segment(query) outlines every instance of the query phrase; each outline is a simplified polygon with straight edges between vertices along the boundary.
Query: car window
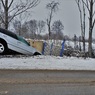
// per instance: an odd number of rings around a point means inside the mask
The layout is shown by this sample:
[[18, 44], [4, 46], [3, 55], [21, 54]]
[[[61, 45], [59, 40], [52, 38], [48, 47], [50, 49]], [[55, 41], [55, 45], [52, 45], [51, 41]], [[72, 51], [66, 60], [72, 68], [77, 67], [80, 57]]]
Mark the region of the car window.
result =
[[17, 36], [18, 40], [24, 43], [29, 46], [31, 45], [22, 37], [20, 36]]

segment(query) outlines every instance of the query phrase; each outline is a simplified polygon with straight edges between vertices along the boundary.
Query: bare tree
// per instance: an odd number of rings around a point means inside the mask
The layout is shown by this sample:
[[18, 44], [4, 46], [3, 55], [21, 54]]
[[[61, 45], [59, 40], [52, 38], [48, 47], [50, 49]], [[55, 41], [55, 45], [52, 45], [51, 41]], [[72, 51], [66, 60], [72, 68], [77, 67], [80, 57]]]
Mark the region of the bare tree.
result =
[[49, 39], [51, 35], [51, 23], [53, 16], [53, 12], [54, 14], [57, 10], [58, 12], [58, 7], [59, 3], [54, 1], [52, 1], [52, 2], [47, 4], [46, 7], [49, 11], [49, 17], [47, 19], [47, 23], [49, 35]]
[[95, 0], [87, 0], [83, 2], [87, 8], [89, 15], [89, 48], [88, 46], [89, 56], [92, 57], [93, 56], [92, 51], [93, 53], [92, 46], [92, 36], [93, 30], [95, 23], [95, 9], [94, 11]]
[[56, 21], [55, 20], [52, 26], [52, 31], [55, 35], [56, 33], [55, 38], [62, 39], [63, 38], [63, 34], [62, 29], [63, 31], [64, 27], [61, 21], [59, 20]]
[[[20, 14], [16, 17], [14, 18], [16, 19], [12, 20], [12, 23], [16, 33], [21, 36], [23, 33], [23, 24], [25, 27], [24, 23], [25, 25], [25, 21], [26, 23], [30, 15], [30, 13], [25, 14], [27, 13], [22, 13], [24, 14]], [[27, 26], [26, 25], [26, 27], [27, 27]]]
[[21, 22], [17, 20], [16, 19], [13, 23], [13, 28], [14, 26], [15, 32], [19, 35], [21, 35]]
[[83, 49], [85, 55], [85, 26], [86, 28], [85, 23], [86, 12], [86, 8], [84, 3], [83, 2], [85, 1], [81, 0], [75, 0], [78, 6], [79, 11], [80, 13], [80, 17], [81, 29], [81, 33], [83, 44]]
[[28, 37], [29, 37], [28, 33], [28, 29], [27, 24], [25, 21], [22, 25], [22, 22], [18, 20], [16, 20], [13, 22], [13, 26], [17, 35], [22, 36], [27, 38]]
[[29, 20], [31, 21], [27, 22], [28, 29], [29, 37], [33, 39], [37, 38], [36, 37], [37, 31], [37, 20], [33, 19], [35, 20]]
[[[88, 12], [89, 17], [88, 15], [89, 22], [89, 37], [88, 42], [89, 40], [88, 44], [89, 43], [88, 49], [89, 55], [89, 57], [92, 57], [93, 54], [91, 53], [93, 52], [92, 49], [92, 37], [93, 29], [95, 25], [95, 9], [94, 11], [95, 0], [76, 0], [77, 3], [79, 8], [80, 13], [82, 16], [81, 11], [80, 7], [81, 9], [80, 5], [80, 1], [83, 1], [81, 2], [83, 5], [83, 12], [85, 12], [85, 10], [85, 6]], [[85, 24], [85, 13], [84, 14], [84, 20], [82, 25], [81, 23], [81, 28], [83, 24], [84, 26]], [[85, 28], [84, 29], [85, 31]]]
[[74, 35], [74, 39], [73, 37], [74, 43], [74, 48], [76, 51], [77, 45], [77, 37], [75, 33]]
[[38, 34], [39, 34], [45, 31], [45, 22], [41, 20], [39, 21], [38, 22]]
[[14, 19], [14, 17], [18, 16], [18, 15], [27, 11], [32, 8], [33, 8], [38, 5], [39, 1], [40, 0], [22, 0], [16, 1], [18, 2], [14, 4], [15, 0], [1, 0], [2, 7], [4, 12], [2, 13], [4, 13], [4, 17], [3, 18], [0, 14], [0, 18], [1, 18], [3, 23], [5, 27], [5, 29], [8, 29], [8, 26], [10, 22]]

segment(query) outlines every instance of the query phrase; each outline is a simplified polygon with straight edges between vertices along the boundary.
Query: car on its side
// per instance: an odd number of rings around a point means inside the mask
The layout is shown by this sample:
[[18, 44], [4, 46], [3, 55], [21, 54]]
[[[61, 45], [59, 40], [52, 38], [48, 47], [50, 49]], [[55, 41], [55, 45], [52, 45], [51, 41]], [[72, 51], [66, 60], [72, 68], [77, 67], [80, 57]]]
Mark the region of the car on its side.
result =
[[36, 49], [31, 46], [30, 45], [25, 39], [25, 38], [22, 37], [17, 35], [14, 33], [8, 30], [1, 28], [0, 29], [0, 55], [3, 54], [7, 54], [8, 51], [13, 51], [17, 53], [28, 55], [40, 55], [41, 53]]

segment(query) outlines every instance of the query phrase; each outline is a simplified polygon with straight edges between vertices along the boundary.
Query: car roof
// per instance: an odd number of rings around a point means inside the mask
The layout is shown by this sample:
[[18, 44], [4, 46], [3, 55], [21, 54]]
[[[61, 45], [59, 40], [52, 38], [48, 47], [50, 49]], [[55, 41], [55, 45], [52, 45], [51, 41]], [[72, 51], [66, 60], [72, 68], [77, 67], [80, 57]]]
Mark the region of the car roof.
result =
[[17, 35], [14, 33], [8, 30], [1, 28], [0, 27], [0, 32], [7, 35], [16, 39], [17, 39]]

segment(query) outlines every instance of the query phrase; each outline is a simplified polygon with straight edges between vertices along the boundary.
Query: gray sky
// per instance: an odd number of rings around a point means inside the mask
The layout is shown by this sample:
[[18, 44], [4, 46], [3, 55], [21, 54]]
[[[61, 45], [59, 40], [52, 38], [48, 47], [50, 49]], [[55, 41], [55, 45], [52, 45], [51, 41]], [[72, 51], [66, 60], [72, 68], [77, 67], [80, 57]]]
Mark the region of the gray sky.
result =
[[[74, 34], [80, 35], [80, 26], [79, 25], [80, 23], [79, 20], [80, 22], [79, 18], [79, 14], [77, 6], [74, 0], [58, 0], [60, 4], [59, 7], [59, 11], [55, 14], [54, 15], [53, 20], [61, 20], [64, 26], [64, 30], [63, 33], [72, 37]], [[40, 20], [39, 19], [43, 20], [47, 20], [46, 19], [48, 15], [46, 7], [45, 9], [47, 3], [51, 1], [52, 0], [41, 0], [40, 4], [35, 8], [34, 7], [34, 11], [32, 15], [32, 18], [36, 19]]]
[[[69, 37], [73, 37], [75, 33], [78, 37], [79, 36], [81, 35], [80, 22], [79, 11], [76, 3], [75, 0], [56, 0], [54, 1], [58, 1], [60, 3], [59, 7], [59, 11], [55, 14], [54, 13], [53, 21], [56, 20], [61, 20], [64, 26], [64, 30], [63, 31], [64, 35], [68, 35]], [[38, 3], [40, 4], [34, 8], [33, 9], [31, 14], [33, 15], [28, 19], [31, 19], [42, 20], [46, 21], [46, 19], [48, 16], [48, 10], [46, 8], [46, 4], [47, 4], [52, 1], [54, 0], [39, 0], [42, 2]], [[86, 38], [88, 38], [88, 22], [87, 24], [88, 19], [87, 17], [86, 24]], [[93, 32], [93, 36], [95, 39], [94, 34], [95, 36], [95, 28]]]
[[[55, 14], [54, 15], [53, 20], [61, 20], [64, 26], [64, 31], [62, 32], [66, 35], [70, 35], [68, 36], [73, 37], [75, 33], [76, 34], [79, 36], [81, 35], [80, 25], [79, 12], [77, 5], [75, 1], [76, 0], [56, 0], [54, 1], [59, 1], [60, 5], [59, 6], [59, 11]], [[33, 9], [34, 11], [31, 18], [33, 19], [37, 19], [37, 20], [41, 19], [42, 20], [46, 20], [46, 19], [48, 15], [46, 8], [45, 8], [47, 3], [48, 3], [53, 0], [41, 0], [40, 4], [35, 8]], [[86, 30], [87, 31], [86, 34], [86, 38], [88, 38], [88, 31]], [[86, 27], [88, 27], [87, 21], [86, 23]], [[93, 34], [94, 35], [95, 35], [94, 31]]]

